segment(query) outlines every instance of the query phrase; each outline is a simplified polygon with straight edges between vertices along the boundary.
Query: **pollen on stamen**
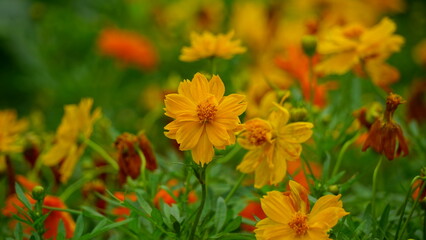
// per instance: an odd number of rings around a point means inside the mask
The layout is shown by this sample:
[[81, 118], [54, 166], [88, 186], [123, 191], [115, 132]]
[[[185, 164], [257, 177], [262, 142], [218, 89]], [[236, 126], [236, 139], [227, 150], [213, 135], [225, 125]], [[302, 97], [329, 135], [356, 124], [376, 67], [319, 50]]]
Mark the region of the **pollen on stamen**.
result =
[[306, 214], [299, 212], [297, 212], [290, 223], [289, 221], [288, 225], [295, 231], [298, 236], [301, 236], [306, 234], [309, 228], [308, 223], [308, 217]]
[[201, 122], [212, 121], [215, 117], [217, 110], [216, 106], [214, 104], [207, 102], [203, 102], [205, 103], [200, 103], [197, 107], [197, 113], [198, 117]]
[[257, 122], [256, 120], [252, 120], [252, 121], [246, 123], [246, 127], [248, 135], [247, 134], [247, 139], [252, 145], [259, 146], [266, 142], [267, 140], [267, 135], [270, 129], [266, 129], [262, 123], [263, 122]]

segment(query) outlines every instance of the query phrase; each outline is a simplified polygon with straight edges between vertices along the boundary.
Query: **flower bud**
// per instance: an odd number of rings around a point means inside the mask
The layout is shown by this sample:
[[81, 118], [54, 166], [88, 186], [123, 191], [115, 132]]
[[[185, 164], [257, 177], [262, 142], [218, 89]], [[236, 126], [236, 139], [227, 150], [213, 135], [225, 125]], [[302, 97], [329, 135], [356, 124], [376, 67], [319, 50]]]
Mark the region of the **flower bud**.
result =
[[307, 121], [308, 113], [307, 109], [305, 108], [292, 108], [290, 111], [290, 121], [293, 122], [300, 122]]
[[302, 36], [301, 44], [302, 42], [302, 47], [304, 52], [307, 56], [312, 57], [314, 54], [315, 56], [317, 45], [317, 39], [315, 36], [311, 35], [307, 35], [303, 37]]
[[43, 201], [43, 200], [45, 196], [45, 191], [43, 187], [41, 186], [35, 186], [32, 191], [32, 198], [35, 200], [39, 201]]
[[339, 194], [339, 190], [340, 190], [338, 185], [331, 185], [328, 187], [328, 191], [331, 193], [335, 195]]

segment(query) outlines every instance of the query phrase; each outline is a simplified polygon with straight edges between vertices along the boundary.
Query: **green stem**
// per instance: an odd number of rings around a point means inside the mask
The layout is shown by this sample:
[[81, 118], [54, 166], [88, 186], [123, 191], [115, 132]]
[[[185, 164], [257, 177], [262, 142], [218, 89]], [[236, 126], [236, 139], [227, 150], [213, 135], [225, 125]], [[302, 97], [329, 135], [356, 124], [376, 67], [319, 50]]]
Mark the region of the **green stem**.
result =
[[[401, 231], [401, 237], [403, 236], [410, 220], [419, 202], [420, 196], [421, 196], [423, 191], [425, 190], [426, 184], [423, 184], [419, 192], [419, 193], [416, 198], [414, 204], [411, 209], [408, 216], [406, 221], [405, 222]], [[424, 178], [423, 181], [425, 181]]]
[[400, 210], [401, 211], [400, 215], [401, 214], [398, 222], [396, 234], [394, 239], [397, 240], [398, 238], [399, 233], [403, 218], [404, 214], [407, 204], [412, 192], [412, 187], [415, 182], [419, 177], [420, 176], [416, 176], [411, 182], [410, 187], [407, 193], [403, 204]]
[[354, 143], [359, 136], [359, 133], [352, 138], [345, 142], [345, 143], [340, 151], [337, 159], [336, 164], [334, 167], [332, 174], [332, 176], [335, 176], [338, 172], [344, 155], [349, 147], [350, 146]]
[[373, 182], [372, 199], [371, 206], [372, 216], [375, 222], [376, 218], [376, 202], [377, 184], [377, 176], [381, 165], [383, 160], [383, 155], [381, 155], [377, 164], [376, 168], [374, 169], [373, 176]]
[[215, 59], [217, 59], [215, 57], [211, 57], [211, 62], [212, 76], [214, 73], [215, 75], [217, 70], [216, 67], [216, 63]]
[[241, 146], [237, 144], [232, 148], [232, 150], [228, 152], [225, 156], [217, 160], [219, 161], [216, 162], [221, 163], [225, 163], [232, 159], [241, 149]]
[[79, 215], [83, 212], [77, 210], [69, 209], [58, 208], [54, 207], [44, 206], [42, 207], [49, 210], [60, 211], [66, 212]]
[[[315, 182], [316, 180], [316, 176], [315, 178], [314, 173], [310, 165], [309, 161], [305, 158], [303, 157], [304, 158], [300, 158], [302, 159], [304, 163], [307, 167], [309, 171], [309, 173]], [[305, 175], [307, 178], [306, 172]]]
[[424, 209], [424, 213], [423, 226], [423, 239], [426, 240], [426, 209]]
[[226, 204], [234, 194], [241, 184], [244, 179], [246, 175], [245, 173], [242, 173], [239, 178], [237, 182], [228, 194], [225, 199]]
[[85, 138], [84, 141], [84, 143], [95, 151], [103, 157], [115, 170], [118, 170], [118, 165], [116, 161], [100, 146], [98, 144], [87, 138]]
[[313, 64], [312, 57], [308, 57], [308, 62], [309, 74], [310, 90], [309, 94], [311, 107], [310, 106], [311, 114], [313, 114], [312, 110], [314, 105], [314, 79], [313, 68]]
[[197, 180], [198, 178], [200, 185], [201, 183], [202, 191], [202, 196], [200, 205], [195, 219], [193, 223], [192, 229], [189, 238], [189, 240], [194, 240], [196, 229], [198, 225], [202, 212], [203, 211], [206, 199], [206, 192], [207, 194], [206, 187], [206, 177], [205, 179], [206, 173], [206, 167], [203, 167], [201, 171], [200, 176], [197, 176]]

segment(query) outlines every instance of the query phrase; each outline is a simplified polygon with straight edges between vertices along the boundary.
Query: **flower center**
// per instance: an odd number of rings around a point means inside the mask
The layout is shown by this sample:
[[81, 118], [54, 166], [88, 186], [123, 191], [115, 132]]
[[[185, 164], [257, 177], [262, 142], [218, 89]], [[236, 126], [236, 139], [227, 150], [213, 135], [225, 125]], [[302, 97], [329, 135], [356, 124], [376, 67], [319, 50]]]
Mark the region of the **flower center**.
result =
[[306, 214], [299, 212], [297, 212], [293, 218], [291, 222], [288, 223], [290, 227], [291, 228], [295, 231], [298, 236], [301, 236], [306, 234], [309, 228], [308, 223], [307, 221], [308, 217]]
[[208, 101], [207, 101], [200, 103], [197, 107], [197, 114], [200, 121], [204, 122], [213, 120], [215, 117], [217, 110], [216, 106], [212, 103]]
[[270, 131], [270, 130], [265, 128], [264, 124], [261, 122], [257, 120], [252, 120], [251, 122], [247, 122], [246, 125], [247, 133], [247, 139], [252, 145], [259, 146], [266, 142], [268, 138], [267, 135]]

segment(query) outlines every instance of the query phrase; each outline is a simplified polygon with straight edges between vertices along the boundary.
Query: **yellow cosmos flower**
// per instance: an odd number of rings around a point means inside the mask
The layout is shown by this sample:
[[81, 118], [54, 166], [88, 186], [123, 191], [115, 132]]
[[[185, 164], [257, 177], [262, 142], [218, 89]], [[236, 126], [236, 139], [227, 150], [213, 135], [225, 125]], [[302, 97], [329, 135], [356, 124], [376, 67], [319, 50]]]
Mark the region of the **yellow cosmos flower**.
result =
[[6, 166], [5, 163], [5, 156], [4, 154], [20, 152], [22, 151], [22, 147], [19, 143], [20, 135], [28, 126], [28, 122], [25, 120], [18, 120], [16, 112], [12, 110], [4, 110], [0, 112], [0, 172], [4, 171]]
[[244, 129], [239, 138], [238, 141], [241, 146], [249, 150], [249, 151], [244, 157], [242, 161], [236, 169], [244, 173], [255, 173], [255, 187], [260, 188], [265, 185], [270, 184], [277, 184], [283, 180], [287, 171], [287, 161], [292, 161], [297, 160], [300, 156], [302, 149], [301, 143], [305, 142], [311, 137], [312, 133], [313, 124], [306, 122], [296, 122], [287, 124], [290, 116], [289, 111], [276, 103], [276, 110], [269, 115], [268, 121], [258, 118], [247, 121], [244, 125]]
[[72, 174], [75, 166], [80, 157], [84, 153], [85, 145], [81, 142], [81, 138], [88, 138], [92, 135], [94, 121], [101, 117], [101, 111], [98, 107], [92, 114], [90, 113], [93, 103], [93, 99], [88, 98], [86, 99], [82, 99], [78, 105], [73, 104], [65, 106], [65, 112], [60, 125], [57, 130], [53, 147], [42, 157], [43, 163], [49, 166], [61, 164], [59, 171], [61, 175], [60, 182], [66, 182]]
[[246, 49], [240, 45], [240, 40], [231, 40], [235, 32], [232, 31], [225, 35], [221, 34], [215, 35], [209, 32], [205, 32], [201, 34], [191, 33], [191, 47], [183, 47], [182, 52], [179, 58], [181, 61], [188, 62], [196, 61], [200, 59], [214, 57], [229, 59], [236, 54], [244, 53]]
[[316, 71], [326, 74], [341, 74], [345, 73], [351, 69], [357, 64], [361, 63], [365, 64], [366, 70], [374, 82], [378, 85], [384, 85], [383, 80], [383, 74], [388, 75], [390, 83], [396, 81], [398, 76], [395, 72], [395, 69], [385, 63], [385, 61], [391, 54], [400, 50], [401, 46], [404, 42], [404, 37], [394, 34], [397, 25], [391, 20], [385, 17], [380, 23], [370, 29], [367, 29], [360, 25], [350, 25], [343, 28], [337, 28], [333, 30], [318, 42], [318, 51], [320, 54], [327, 55], [327, 58], [317, 65]]
[[214, 75], [209, 82], [204, 75], [197, 73], [191, 81], [187, 80], [180, 83], [177, 94], [170, 94], [166, 95], [165, 104], [165, 115], [175, 119], [164, 128], [169, 131], [165, 133], [166, 136], [177, 141], [180, 145], [180, 150], [192, 150], [192, 156], [194, 161], [198, 164], [204, 165], [212, 160], [214, 153], [214, 147], [221, 149], [228, 145], [235, 143], [235, 137], [234, 133], [239, 126], [240, 122], [238, 116], [242, 114], [246, 108], [245, 95], [233, 94], [228, 96], [224, 96], [225, 87], [219, 76]]
[[257, 240], [270, 240], [274, 239], [285, 240], [291, 240], [295, 239], [302, 240], [328, 240], [330, 239], [327, 233], [331, 228], [337, 224], [338, 220], [349, 213], [344, 210], [340, 199], [341, 195], [329, 195], [319, 198], [310, 212], [307, 190], [301, 185], [294, 181], [289, 181], [290, 192], [283, 193], [276, 191], [269, 192], [261, 200], [261, 206], [267, 217], [257, 223], [255, 232]]

